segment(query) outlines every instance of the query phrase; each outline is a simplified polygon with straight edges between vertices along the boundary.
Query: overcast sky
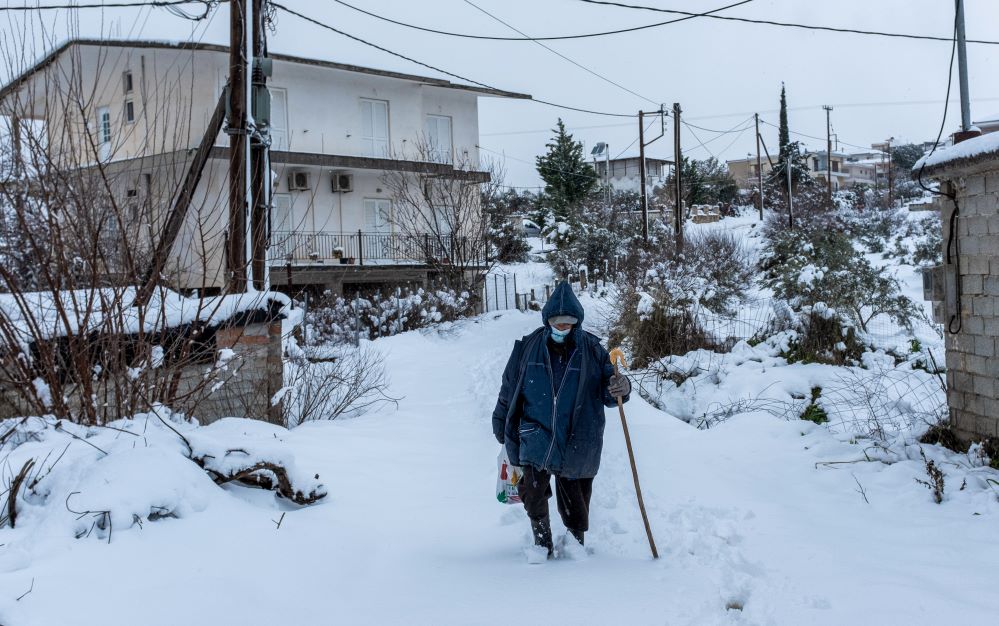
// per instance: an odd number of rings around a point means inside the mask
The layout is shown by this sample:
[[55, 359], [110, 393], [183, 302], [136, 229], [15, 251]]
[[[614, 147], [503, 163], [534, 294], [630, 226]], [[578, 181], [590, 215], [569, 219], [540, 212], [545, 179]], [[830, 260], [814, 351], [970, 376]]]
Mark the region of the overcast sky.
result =
[[[787, 85], [791, 131], [825, 138], [825, 104], [833, 105], [832, 124], [844, 151], [892, 136], [903, 142], [934, 139], [942, 117], [950, 43], [811, 31], [700, 18], [641, 31], [596, 38], [546, 42], [549, 47], [619, 86], [604, 80], [532, 42], [476, 41], [420, 32], [380, 21], [329, 0], [282, 0], [290, 8], [376, 44], [470, 79], [570, 106], [616, 113], [634, 113], [680, 102], [684, 119], [704, 128], [721, 130], [746, 128], [745, 132], [721, 135], [705, 130], [683, 130], [684, 154], [695, 158], [739, 159], [756, 150], [750, 121], [753, 112], [776, 125], [781, 80]], [[596, 32], [669, 20], [671, 15], [564, 0], [346, 0], [371, 12], [405, 22], [441, 30], [514, 37], [513, 27], [535, 37]], [[532, 186], [540, 183], [533, 166], [559, 116], [588, 150], [598, 141], [609, 142], [612, 154], [637, 152], [637, 121], [562, 110], [534, 102], [481, 98], [479, 114], [482, 155], [503, 159], [509, 185]], [[755, 0], [718, 14], [808, 24], [950, 37], [953, 23], [953, 3], [947, 0]], [[214, 43], [228, 42], [228, 8], [222, 4], [206, 22], [190, 22], [157, 8], [75, 11], [78, 35], [92, 37], [183, 39], [191, 37]], [[440, 74], [277, 11], [276, 33], [268, 41], [272, 51], [434, 76]], [[999, 63], [999, 46], [968, 44], [973, 120], [999, 113], [999, 89], [992, 69]], [[999, 1], [966, 0], [967, 37], [999, 41]], [[633, 4], [700, 12], [731, 4], [734, 0], [634, 0]], [[68, 13], [44, 12], [48, 30], [63, 39], [71, 34]], [[0, 17], [5, 42], [23, 29], [23, 14], [8, 12]], [[956, 68], [946, 133], [960, 122]], [[649, 148], [651, 156], [672, 157], [670, 135]], [[770, 151], [777, 151], [776, 127], [762, 125], [761, 132]], [[811, 148], [824, 149], [824, 141], [796, 136]], [[0, 5], [23, 5], [26, 0], [0, 0]], [[506, 26], [474, 7], [471, 2], [510, 25]]]

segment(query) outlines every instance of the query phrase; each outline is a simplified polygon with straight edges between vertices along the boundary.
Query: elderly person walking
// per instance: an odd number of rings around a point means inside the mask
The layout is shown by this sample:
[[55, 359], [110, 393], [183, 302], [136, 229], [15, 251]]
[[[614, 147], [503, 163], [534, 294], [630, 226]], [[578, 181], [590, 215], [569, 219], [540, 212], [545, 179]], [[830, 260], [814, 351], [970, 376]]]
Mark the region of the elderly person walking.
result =
[[531, 521], [535, 545], [547, 551], [549, 559], [554, 551], [548, 501], [552, 494], [551, 477], [555, 476], [557, 508], [568, 533], [582, 546], [588, 526], [592, 484], [599, 467], [605, 422], [604, 407], [616, 406], [618, 396], [627, 402], [631, 386], [626, 376], [616, 376], [607, 351], [600, 345], [598, 337], [581, 329], [585, 311], [568, 283], [562, 282], [556, 288], [542, 311], [544, 325], [516, 342], [503, 374], [501, 390], [492, 417], [493, 432], [499, 442], [504, 444], [511, 463], [524, 468], [524, 476], [518, 486], [519, 494]]

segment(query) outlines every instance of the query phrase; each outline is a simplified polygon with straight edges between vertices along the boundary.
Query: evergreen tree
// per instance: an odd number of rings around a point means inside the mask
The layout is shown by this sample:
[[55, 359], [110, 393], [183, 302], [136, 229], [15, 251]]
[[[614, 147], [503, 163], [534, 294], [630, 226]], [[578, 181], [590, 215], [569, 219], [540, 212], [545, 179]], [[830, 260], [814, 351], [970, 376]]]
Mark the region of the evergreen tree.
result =
[[553, 210], [557, 220], [567, 221], [572, 209], [578, 206], [596, 187], [598, 178], [593, 168], [584, 160], [582, 143], [573, 140], [572, 135], [566, 132], [563, 121], [559, 118], [552, 140], [546, 144], [547, 153], [536, 158], [537, 171], [545, 183], [545, 204]]
[[780, 101], [779, 140], [780, 148], [778, 162], [770, 176], [769, 182], [782, 189], [784, 193], [788, 192], [788, 180], [787, 167], [791, 168], [791, 180], [792, 190], [796, 190], [800, 185], [811, 186], [813, 181], [809, 173], [806, 161], [799, 142], [790, 140], [790, 134], [787, 113], [787, 105], [785, 88], [782, 82]]

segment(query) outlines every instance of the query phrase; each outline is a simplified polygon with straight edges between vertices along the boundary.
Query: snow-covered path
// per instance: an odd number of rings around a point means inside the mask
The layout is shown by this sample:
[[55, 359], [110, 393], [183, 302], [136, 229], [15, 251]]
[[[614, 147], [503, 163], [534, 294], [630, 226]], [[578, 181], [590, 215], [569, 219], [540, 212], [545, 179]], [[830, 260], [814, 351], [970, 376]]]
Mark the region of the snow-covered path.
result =
[[[937, 506], [913, 479], [925, 477], [918, 462], [816, 466], [816, 462], [856, 460], [859, 448], [806, 421], [786, 422], [765, 415], [737, 417], [708, 431], [698, 431], [635, 398], [626, 408], [653, 528], [662, 558], [652, 561], [635, 500], [617, 410], [609, 410], [604, 459], [595, 483], [588, 560], [527, 565], [521, 551], [530, 539], [523, 508], [501, 505], [494, 500], [496, 446], [488, 420], [512, 341], [538, 325], [538, 315], [510, 311], [464, 322], [447, 334], [413, 332], [374, 342], [384, 353], [399, 406], [352, 420], [304, 425], [285, 435], [301, 466], [320, 472], [330, 496], [317, 506], [293, 511], [258, 489], [231, 488], [198, 514], [115, 532], [111, 543], [52, 536], [33, 549], [0, 550], [0, 621], [14, 625], [95, 624], [608, 624], [897, 624], [990, 623], [999, 608], [994, 567], [999, 558], [994, 526], [999, 507], [989, 492], [965, 493], [948, 484], [948, 500]], [[18, 602], [12, 601], [35, 579], [33, 591]]]

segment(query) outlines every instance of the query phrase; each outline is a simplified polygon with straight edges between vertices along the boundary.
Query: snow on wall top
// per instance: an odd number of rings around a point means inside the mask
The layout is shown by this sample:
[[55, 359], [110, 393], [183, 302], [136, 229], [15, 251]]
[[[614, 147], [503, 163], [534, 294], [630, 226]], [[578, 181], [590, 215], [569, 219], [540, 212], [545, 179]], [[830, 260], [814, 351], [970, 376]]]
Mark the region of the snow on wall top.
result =
[[912, 173], [915, 177], [922, 169], [924, 175], [932, 175], [950, 167], [972, 164], [990, 159], [996, 159], [999, 166], [999, 133], [991, 133], [976, 137], [948, 147], [938, 149], [930, 155], [920, 158], [913, 166]]
[[85, 289], [57, 292], [34, 292], [17, 295], [0, 293], [0, 312], [22, 335], [21, 340], [27, 342], [40, 338], [46, 339], [100, 329], [103, 321], [109, 315], [120, 321], [121, 333], [154, 332], [198, 321], [211, 325], [221, 324], [242, 313], [257, 311], [269, 311], [274, 304], [281, 309], [280, 317], [287, 317], [290, 301], [286, 295], [274, 292], [253, 292], [201, 298], [189, 298], [169, 290], [157, 290], [145, 307], [133, 307], [136, 291], [134, 287], [119, 288]]

